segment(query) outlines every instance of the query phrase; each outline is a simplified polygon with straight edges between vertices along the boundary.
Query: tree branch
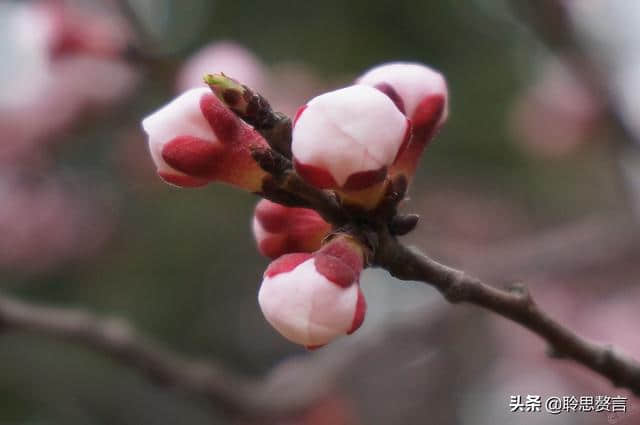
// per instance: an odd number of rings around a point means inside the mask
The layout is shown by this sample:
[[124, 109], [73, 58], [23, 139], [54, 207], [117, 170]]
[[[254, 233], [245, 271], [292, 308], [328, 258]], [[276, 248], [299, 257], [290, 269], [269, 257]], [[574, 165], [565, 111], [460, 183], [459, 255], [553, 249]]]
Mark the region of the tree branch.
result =
[[133, 368], [147, 377], [155, 384], [175, 388], [191, 396], [206, 399], [227, 414], [235, 417], [274, 418], [293, 414], [309, 405], [322, 394], [323, 387], [318, 385], [312, 390], [287, 387], [274, 391], [274, 384], [269, 380], [252, 379], [234, 374], [217, 364], [188, 359], [166, 349], [159, 344], [140, 334], [123, 320], [110, 318], [103, 319], [83, 311], [38, 306], [12, 299], [0, 293], [0, 332], [23, 332], [66, 341], [93, 349], [109, 356], [123, 365]]
[[456, 303], [466, 302], [484, 308], [524, 326], [545, 340], [551, 346], [553, 356], [569, 358], [609, 379], [615, 386], [629, 388], [636, 394], [640, 395], [640, 362], [616, 350], [611, 346], [597, 344], [581, 337], [556, 321], [539, 308], [524, 286], [515, 286], [509, 290], [501, 290], [486, 284], [479, 279], [464, 272], [444, 265], [399, 243], [392, 236], [382, 233], [375, 260], [376, 264], [386, 269], [394, 276], [400, 279], [425, 282], [437, 288], [449, 302]]
[[[579, 336], [540, 310], [524, 286], [520, 286], [509, 290], [501, 290], [486, 284], [477, 278], [442, 264], [421, 253], [411, 250], [397, 241], [390, 233], [386, 222], [378, 223], [374, 231], [377, 241], [374, 251], [373, 265], [386, 269], [397, 279], [420, 281], [434, 286], [452, 303], [466, 302], [482, 307], [511, 320], [529, 329], [545, 340], [550, 345], [552, 354], [558, 357], [570, 358], [609, 379], [616, 386], [629, 388], [635, 393], [640, 395], [640, 362], [615, 350], [610, 346], [598, 345]], [[344, 216], [340, 216], [340, 208], [326, 195], [314, 196], [324, 191], [312, 190], [303, 192], [314, 200], [308, 205], [317, 211], [328, 221], [337, 226], [343, 225]], [[283, 191], [295, 193], [296, 185], [291, 186], [291, 182], [296, 182], [303, 187], [308, 187], [294, 172], [288, 172], [286, 184], [280, 187]], [[333, 217], [339, 217], [336, 223]]]
[[[310, 406], [328, 393], [349, 354], [345, 353], [318, 362], [314, 358], [301, 363], [299, 359], [289, 360], [264, 378], [254, 379], [234, 374], [218, 364], [189, 359], [172, 352], [137, 332], [122, 320], [103, 318], [84, 312], [61, 308], [42, 307], [14, 300], [0, 293], [0, 332], [25, 332], [85, 346], [107, 355], [123, 365], [135, 369], [156, 384], [178, 389], [191, 397], [202, 398], [231, 416], [259, 419], [261, 423], [268, 423], [270, 419], [292, 416]], [[640, 394], [640, 363], [608, 346], [598, 345], [583, 338], [556, 322], [540, 309], [523, 287], [501, 290], [487, 285], [478, 279], [463, 272], [444, 265], [401, 244], [390, 234], [382, 231], [374, 264], [385, 268], [398, 279], [420, 281], [433, 285], [452, 303], [466, 302], [488, 309], [529, 329], [547, 341], [555, 356], [570, 358], [609, 379], [616, 385], [629, 388]]]
[[[326, 370], [308, 368], [297, 374], [296, 386], [269, 375], [266, 379], [254, 379], [234, 374], [217, 364], [191, 360], [174, 353], [138, 333], [123, 321], [115, 319], [102, 319], [86, 312], [36, 306], [15, 300], [0, 294], [0, 331], [14, 331], [25, 332], [67, 341], [85, 346], [110, 356], [115, 360], [144, 374], [155, 383], [179, 389], [193, 396], [202, 397], [231, 415], [255, 418], [272, 418], [292, 415], [304, 409], [323, 396], [331, 384], [331, 378], [326, 376]], [[488, 285], [477, 278], [442, 264], [401, 244], [389, 231], [389, 221], [361, 220], [376, 236], [374, 265], [386, 269], [396, 278], [423, 282], [434, 286], [452, 303], [469, 303], [486, 309], [526, 327], [549, 343], [555, 356], [570, 358], [609, 379], [615, 385], [628, 388], [640, 395], [640, 363], [608, 346], [600, 345], [585, 339], [558, 323], [539, 308], [523, 285], [504, 291]], [[274, 167], [271, 173], [274, 179], [261, 195], [277, 202], [289, 201], [300, 202], [317, 211], [336, 227], [361, 218], [349, 212], [330, 194], [306, 184], [291, 168], [290, 163], [265, 152], [255, 152], [264, 168]]]

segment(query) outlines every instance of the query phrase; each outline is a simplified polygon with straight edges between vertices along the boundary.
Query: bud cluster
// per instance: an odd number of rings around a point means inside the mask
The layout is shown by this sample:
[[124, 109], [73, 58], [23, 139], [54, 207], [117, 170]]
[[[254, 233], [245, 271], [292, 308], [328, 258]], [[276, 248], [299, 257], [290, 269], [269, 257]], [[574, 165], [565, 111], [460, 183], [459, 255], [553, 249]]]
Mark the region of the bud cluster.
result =
[[300, 107], [292, 123], [288, 117], [273, 111], [265, 99], [241, 83], [223, 74], [206, 74], [205, 81], [209, 87], [189, 90], [144, 120], [143, 126], [148, 135], [151, 154], [160, 176], [167, 182], [184, 187], [201, 186], [212, 181], [221, 181], [262, 195], [285, 205], [265, 199], [257, 203], [252, 224], [258, 251], [274, 260], [265, 271], [258, 297], [259, 304], [267, 321], [288, 340], [309, 348], [315, 348], [358, 329], [364, 320], [366, 303], [359, 284], [361, 271], [368, 265], [372, 247], [361, 239], [363, 234], [331, 227], [299, 191], [302, 186], [286, 186], [292, 175], [307, 187], [338, 201], [349, 214], [359, 214], [356, 223], [386, 223], [391, 234], [400, 235], [409, 232], [417, 222], [417, 215], [398, 216], [395, 209], [415, 171], [421, 153], [443, 124], [448, 115], [447, 86], [441, 74], [423, 65], [407, 63], [392, 63], [373, 68], [358, 79], [354, 85], [319, 95]]

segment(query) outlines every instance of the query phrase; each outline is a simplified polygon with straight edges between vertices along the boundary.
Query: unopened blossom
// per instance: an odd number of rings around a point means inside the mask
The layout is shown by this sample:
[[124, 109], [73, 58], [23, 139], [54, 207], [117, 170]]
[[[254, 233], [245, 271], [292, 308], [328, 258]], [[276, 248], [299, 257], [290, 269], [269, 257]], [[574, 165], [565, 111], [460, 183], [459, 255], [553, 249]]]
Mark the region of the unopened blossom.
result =
[[413, 133], [408, 145], [398, 157], [391, 171], [392, 176], [399, 173], [405, 174], [409, 178], [413, 175], [419, 159], [425, 147], [446, 120], [448, 115], [448, 97], [446, 81], [440, 73], [427, 66], [417, 63], [409, 63], [397, 62], [378, 66], [365, 73], [357, 80], [357, 84], [365, 84], [376, 88], [386, 94], [395, 103], [399, 110], [411, 120]]
[[201, 186], [213, 181], [220, 181], [254, 192], [260, 190], [265, 173], [251, 157], [252, 148], [268, 147], [267, 143], [253, 128], [242, 121], [226, 108], [208, 88], [196, 88], [185, 92], [169, 103], [143, 120], [142, 125], [148, 136], [151, 155], [155, 163], [159, 176], [167, 182], [182, 187], [194, 187]]
[[311, 348], [315, 348], [326, 344], [340, 336], [353, 333], [362, 325], [366, 309], [366, 302], [359, 286], [359, 279], [364, 263], [362, 248], [349, 237], [339, 235], [315, 253], [293, 253], [282, 256], [270, 264], [265, 273], [258, 297], [259, 304], [266, 319], [279, 333], [292, 342]]
[[254, 236], [260, 253], [271, 258], [277, 258], [284, 254], [295, 252], [312, 252], [320, 248], [323, 239], [331, 229], [331, 225], [322, 219], [318, 213], [311, 209], [288, 207], [263, 199], [256, 205], [252, 225]]
[[365, 190], [380, 185], [386, 178], [388, 169], [393, 163], [410, 132], [410, 124], [406, 117], [400, 112], [391, 99], [378, 90], [365, 85], [356, 85], [329, 92], [314, 98], [301, 108], [295, 117], [292, 138], [292, 149], [296, 171], [312, 185], [325, 189], [336, 189], [348, 192]]

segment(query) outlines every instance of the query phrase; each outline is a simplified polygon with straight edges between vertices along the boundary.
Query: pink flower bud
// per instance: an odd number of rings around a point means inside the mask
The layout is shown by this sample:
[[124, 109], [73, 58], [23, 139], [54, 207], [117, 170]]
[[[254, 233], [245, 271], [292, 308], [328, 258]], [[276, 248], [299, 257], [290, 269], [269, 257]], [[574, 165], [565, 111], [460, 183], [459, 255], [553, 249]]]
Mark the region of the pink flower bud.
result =
[[389, 63], [371, 69], [358, 79], [356, 83], [373, 86], [389, 96], [400, 110], [412, 121], [413, 133], [408, 147], [401, 152], [390, 174], [404, 173], [408, 177], [412, 176], [421, 153], [440, 127], [444, 124], [448, 115], [448, 97], [446, 81], [440, 73], [424, 65], [415, 63]]
[[160, 177], [169, 183], [184, 187], [195, 187], [204, 185], [212, 181], [220, 181], [252, 191], [260, 191], [262, 184], [262, 179], [266, 174], [251, 157], [251, 149], [258, 147], [268, 147], [266, 141], [250, 126], [243, 122], [224, 106], [208, 88], [198, 88], [189, 90], [143, 120], [142, 125], [149, 138], [150, 151]]
[[352, 333], [359, 328], [363, 321], [366, 309], [366, 303], [358, 282], [363, 266], [363, 252], [359, 245], [347, 237], [337, 237], [314, 254], [298, 253], [284, 255], [270, 264], [265, 273], [258, 297], [259, 304], [266, 319], [277, 331], [292, 342], [311, 348], [316, 348], [326, 344], [339, 336]]
[[359, 191], [377, 185], [385, 180], [388, 168], [394, 161], [410, 130], [410, 124], [389, 98], [379, 91], [364, 85], [356, 85], [326, 93], [314, 98], [299, 110], [295, 118], [292, 139], [292, 150], [297, 172], [310, 183], [320, 188]]
[[260, 253], [271, 258], [277, 258], [284, 254], [294, 252], [312, 252], [320, 248], [323, 239], [331, 229], [331, 225], [324, 221], [320, 215], [313, 210], [304, 208], [291, 208], [263, 199], [256, 206], [253, 219], [253, 231]]

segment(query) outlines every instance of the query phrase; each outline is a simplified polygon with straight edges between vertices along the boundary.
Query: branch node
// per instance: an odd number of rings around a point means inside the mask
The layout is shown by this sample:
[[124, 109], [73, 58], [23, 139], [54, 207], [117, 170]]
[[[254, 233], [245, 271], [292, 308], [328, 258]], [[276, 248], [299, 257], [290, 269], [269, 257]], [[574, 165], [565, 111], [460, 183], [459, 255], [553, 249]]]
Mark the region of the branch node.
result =
[[456, 270], [450, 274], [448, 281], [448, 285], [441, 290], [446, 300], [454, 304], [466, 301], [468, 294], [465, 287], [464, 283], [466, 276], [464, 272]]
[[547, 347], [546, 352], [547, 356], [551, 358], [558, 359], [562, 359], [568, 357], [564, 353], [557, 348], [557, 347], [551, 345]]
[[118, 318], [107, 318], [101, 327], [101, 331], [105, 337], [110, 340], [115, 347], [122, 348], [126, 346], [131, 341], [135, 339], [135, 331], [124, 319]]
[[278, 152], [272, 149], [263, 147], [252, 147], [251, 154], [253, 158], [263, 170], [277, 178], [281, 178], [285, 175], [287, 171], [292, 169], [291, 161]]
[[418, 223], [420, 216], [416, 214], [404, 214], [402, 215], [398, 215], [392, 218], [389, 226], [389, 230], [393, 236], [394, 235], [400, 236], [405, 235], [414, 230]]
[[515, 282], [506, 288], [509, 293], [517, 297], [519, 301], [527, 307], [531, 307], [535, 304], [533, 299], [528, 288], [524, 283], [520, 282]]
[[603, 368], [607, 368], [611, 364], [614, 359], [615, 355], [614, 348], [611, 344], [604, 344], [596, 360], [599, 367]]

